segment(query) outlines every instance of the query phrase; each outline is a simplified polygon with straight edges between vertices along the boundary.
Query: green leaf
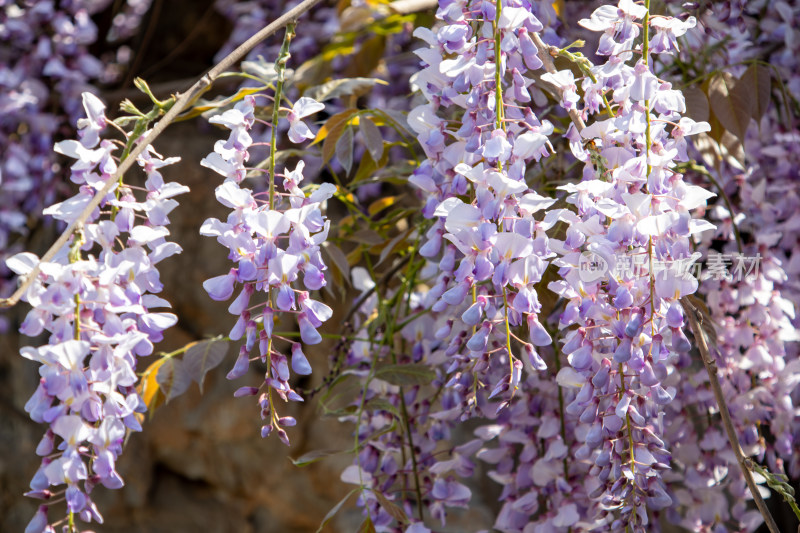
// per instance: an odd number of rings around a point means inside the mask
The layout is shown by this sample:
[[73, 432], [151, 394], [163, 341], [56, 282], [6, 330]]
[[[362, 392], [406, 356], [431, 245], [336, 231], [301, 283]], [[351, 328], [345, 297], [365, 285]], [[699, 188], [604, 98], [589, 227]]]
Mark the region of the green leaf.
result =
[[364, 411], [385, 411], [392, 414], [398, 420], [402, 418], [396, 406], [386, 400], [382, 398], [374, 398], [367, 401], [364, 405]]
[[708, 120], [710, 112], [708, 98], [703, 90], [697, 87], [688, 87], [682, 90], [685, 101], [688, 116], [695, 121], [699, 122]]
[[379, 129], [372, 120], [366, 117], [361, 117], [360, 124], [360, 129], [365, 145], [373, 161], [378, 162], [381, 160], [384, 150], [383, 138]]
[[354, 136], [352, 127], [346, 127], [341, 136], [336, 143], [335, 151], [337, 159], [344, 169], [346, 174], [349, 174], [352, 169], [353, 160]]
[[750, 103], [743, 99], [742, 95], [734, 91], [736, 80], [728, 73], [720, 73], [710, 79], [708, 93], [712, 111], [723, 127], [741, 141], [743, 141], [751, 119]]
[[374, 525], [369, 514], [367, 514], [366, 518], [359, 528], [358, 533], [377, 533]]
[[351, 5], [343, 9], [339, 17], [339, 30], [343, 33], [351, 33], [356, 32], [362, 29], [368, 24], [374, 21], [374, 11], [372, 7], [368, 5], [358, 6]]
[[373, 74], [383, 59], [386, 45], [386, 37], [373, 33], [370, 37], [363, 41], [344, 71], [345, 75], [351, 78], [360, 77], [366, 77]]
[[350, 285], [350, 266], [344, 253], [340, 248], [327, 241], [323, 244], [322, 249], [332, 261], [333, 265], [339, 272], [344, 282]]
[[375, 377], [394, 385], [403, 386], [425, 385], [431, 383], [436, 377], [435, 373], [429, 366], [422, 364], [417, 363], [413, 364], [401, 364], [387, 365], [380, 368], [375, 372]]
[[323, 529], [338, 512], [344, 504], [356, 491], [360, 490], [360, 488], [354, 488], [327, 513], [323, 519], [316, 533], [320, 533]]
[[[335, 400], [349, 393], [353, 393], [362, 389], [359, 381], [350, 379], [354, 377], [360, 378], [361, 376], [353, 370], [344, 370], [331, 381], [327, 388], [320, 397], [319, 404], [323, 411], [329, 414], [334, 410], [327, 407], [335, 401]], [[341, 393], [334, 394], [334, 389], [343, 390]], [[349, 397], [348, 402], [352, 400], [352, 397]]]
[[370, 246], [378, 245], [386, 242], [384, 237], [375, 231], [367, 228], [363, 228], [353, 233], [348, 239], [349, 240]]
[[326, 122], [322, 126], [315, 137], [314, 141], [310, 144], [312, 145], [316, 144], [326, 139], [328, 136], [333, 134], [334, 130], [338, 129], [342, 130], [358, 111], [356, 108], [349, 108], [328, 118]]
[[259, 57], [258, 60], [252, 61], [243, 61], [241, 64], [242, 71], [256, 77], [265, 82], [267, 86], [277, 79], [278, 75], [275, 67], [275, 63], [266, 61], [263, 57]]
[[183, 361], [186, 371], [193, 381], [197, 382], [202, 393], [204, 378], [208, 371], [216, 367], [221, 363], [228, 351], [229, 343], [219, 337], [192, 344], [184, 354]]
[[374, 85], [379, 84], [387, 85], [386, 82], [377, 78], [358, 77], [352, 78], [335, 79], [309, 89], [305, 91], [304, 96], [310, 97], [317, 101], [321, 102], [349, 95], [360, 96], [367, 93]]
[[295, 85], [301, 88], [318, 85], [331, 76], [332, 72], [332, 62], [334, 58], [346, 55], [352, 54], [355, 50], [352, 43], [340, 42], [326, 46], [322, 53], [306, 61], [297, 68], [292, 79]]
[[340, 450], [315, 450], [302, 455], [295, 459], [290, 459], [293, 464], [298, 467], [304, 467], [317, 462], [325, 458], [347, 452]]
[[373, 491], [373, 492], [382, 508], [393, 518], [399, 523], [401, 524], [409, 522], [408, 516], [402, 508], [393, 502], [389, 500], [379, 491]]
[[260, 87], [245, 87], [241, 88], [233, 95], [226, 97], [221, 97], [210, 101], [202, 99], [198, 99], [194, 105], [183, 112], [179, 116], [176, 120], [181, 121], [196, 117], [202, 115], [207, 119], [214, 115], [223, 112], [219, 109], [237, 102], [249, 95], [263, 91], [266, 87], [262, 86]]
[[323, 164], [327, 164], [332, 158], [335, 153], [339, 139], [344, 133], [351, 121], [358, 118], [353, 116], [356, 110], [347, 110], [331, 118], [319, 131], [312, 145], [320, 140], [324, 139], [322, 149]]
[[380, 266], [386, 258], [400, 247], [405, 244], [406, 239], [416, 228], [409, 228], [407, 231], [402, 232], [391, 240], [381, 251], [378, 261], [375, 266]]
[[385, 151], [379, 162], [376, 163], [371, 157], [362, 157], [357, 170], [351, 181], [351, 184], [356, 184], [366, 179], [374, 177], [379, 168], [384, 166], [388, 160], [388, 152]]
[[158, 370], [156, 380], [159, 386], [166, 398], [166, 403], [186, 392], [192, 380], [182, 360], [173, 357], [164, 361]]
[[415, 134], [411, 130], [407, 120], [407, 113], [397, 110], [389, 109], [374, 110], [393, 122], [397, 126], [404, 131], [406, 135], [415, 136]]
[[369, 205], [367, 211], [370, 216], [374, 216], [378, 213], [390, 207], [396, 203], [401, 196], [386, 196], [376, 200]]

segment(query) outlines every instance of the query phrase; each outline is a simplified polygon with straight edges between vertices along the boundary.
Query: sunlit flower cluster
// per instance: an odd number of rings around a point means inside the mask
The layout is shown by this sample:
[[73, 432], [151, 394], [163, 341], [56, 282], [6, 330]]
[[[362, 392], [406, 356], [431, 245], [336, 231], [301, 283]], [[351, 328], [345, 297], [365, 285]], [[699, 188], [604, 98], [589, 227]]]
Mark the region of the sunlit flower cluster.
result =
[[[70, 521], [77, 515], [86, 522], [103, 520], [90, 495], [96, 485], [117, 489], [124, 483], [114, 467], [127, 432], [142, 430], [138, 417], [146, 408], [137, 391], [136, 358], [153, 354], [153, 344], [161, 340], [163, 331], [177, 322], [175, 314], [154, 310], [171, 306], [156, 294], [163, 290], [156, 264], [181, 250], [180, 245], [167, 241], [169, 214], [178, 204], [172, 197], [189, 191], [186, 187], [164, 181], [159, 169], [176, 162], [178, 158], [164, 159], [151, 148], [137, 160], [147, 175], [144, 188], [132, 187], [123, 182], [115, 186], [69, 244], [46, 263], [26, 251], [7, 260], [9, 268], [21, 276], [31, 275], [35, 265], [40, 269], [23, 299], [33, 306], [20, 328], [28, 337], [48, 333], [48, 343], [38, 347], [23, 347], [20, 355], [41, 364], [39, 386], [24, 408], [34, 421], [50, 425], [36, 450], [43, 463], [34, 477], [28, 495], [52, 503], [65, 499]], [[106, 122], [103, 103], [90, 93], [83, 93], [85, 117], [78, 122], [80, 139], [58, 142], [55, 150], [75, 160], [71, 167], [71, 180], [80, 186], [80, 191], [73, 197], [45, 209], [44, 213], [69, 224], [74, 221], [117, 169], [114, 141], [99, 139]], [[45, 506], [41, 507], [26, 532], [52, 531]]]
[[[289, 361], [294, 372], [300, 375], [311, 374], [311, 368], [299, 342], [291, 343], [291, 357], [278, 351], [275, 345], [274, 326], [277, 313], [295, 314], [302, 342], [306, 344], [318, 344], [322, 339], [316, 328], [331, 317], [332, 311], [327, 305], [311, 298], [308, 291], [320, 290], [326, 283], [320, 245], [325, 241], [330, 225], [321, 212], [321, 204], [333, 195], [336, 186], [324, 183], [308, 195], [299, 187], [303, 177], [304, 162], [300, 161], [293, 171], [286, 170], [283, 179], [283, 194], [273, 191], [258, 193], [241, 185], [248, 171], [246, 165], [252, 140], [248, 132], [254, 121], [254, 97], [250, 97], [210, 121], [232, 130], [228, 140], [216, 142], [215, 150], [200, 162], [225, 177], [224, 183], [215, 189], [218, 201], [232, 210], [225, 222], [212, 218], [206, 220], [200, 231], [202, 235], [214, 237], [229, 250], [228, 258], [237, 264], [227, 273], [208, 280], [202, 284], [212, 299], [222, 301], [230, 299], [238, 285], [242, 288], [227, 310], [238, 318], [229, 335], [232, 340], [246, 339], [228, 379], [237, 379], [247, 372], [253, 348], [257, 345], [260, 359], [269, 366], [262, 387], [242, 387], [236, 396], [260, 394], [259, 402], [262, 408], [262, 437], [276, 430], [283, 442], [290, 443], [283, 426], [292, 426], [296, 421], [290, 417], [279, 417], [273, 403], [273, 391], [286, 401], [303, 401], [290, 385]], [[300, 142], [313, 136], [303, 119], [325, 107], [309, 98], [300, 98], [288, 113], [290, 140]], [[250, 301], [262, 294], [266, 295], [266, 301]]]

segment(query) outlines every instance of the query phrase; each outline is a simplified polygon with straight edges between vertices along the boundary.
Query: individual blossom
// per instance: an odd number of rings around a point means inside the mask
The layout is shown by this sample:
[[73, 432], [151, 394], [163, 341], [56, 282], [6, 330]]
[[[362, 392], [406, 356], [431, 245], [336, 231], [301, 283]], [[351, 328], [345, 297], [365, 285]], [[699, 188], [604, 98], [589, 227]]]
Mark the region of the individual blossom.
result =
[[316, 113], [325, 108], [324, 104], [319, 103], [308, 97], [302, 97], [295, 102], [287, 117], [290, 126], [288, 134], [290, 140], [295, 143], [300, 143], [308, 139], [314, 138], [314, 135], [302, 119]]

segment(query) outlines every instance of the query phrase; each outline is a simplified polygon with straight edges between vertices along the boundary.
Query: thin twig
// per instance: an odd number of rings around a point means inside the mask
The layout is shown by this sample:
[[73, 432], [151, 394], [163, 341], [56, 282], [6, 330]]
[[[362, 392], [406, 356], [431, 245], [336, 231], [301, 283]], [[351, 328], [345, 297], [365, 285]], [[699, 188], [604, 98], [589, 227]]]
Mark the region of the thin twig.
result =
[[39, 264], [50, 261], [67, 242], [75, 230], [83, 225], [90, 215], [118, 182], [120, 177], [131, 167], [136, 159], [177, 117], [184, 109], [210, 86], [219, 75], [228, 70], [240, 60], [259, 43], [287, 25], [294, 22], [302, 15], [313, 7], [322, 2], [322, 0], [304, 0], [251, 37], [222, 60], [198, 80], [185, 92], [177, 95], [173, 105], [152, 129], [121, 163], [117, 170], [108, 180], [101, 190], [97, 192], [90, 202], [77, 218], [71, 222], [67, 228], [42, 257], [40, 261], [29, 274], [24, 277], [19, 287], [11, 297], [0, 300], [0, 307], [10, 307], [16, 304], [39, 274]]
[[349, 310], [342, 322], [344, 323], [348, 323], [352, 317], [360, 308], [372, 294], [374, 294], [378, 286], [384, 284], [397, 274], [412, 257], [411, 254], [399, 260], [390, 270], [383, 274], [380, 280], [374, 285], [361, 294], [361, 295]]
[[299, 391], [304, 395], [311, 397], [315, 395], [337, 378], [341, 371], [341, 367], [343, 360], [341, 351], [351, 340], [346, 336], [355, 331], [351, 322], [353, 316], [367, 300], [371, 296], [376, 292], [377, 287], [386, 283], [413, 257], [410, 254], [402, 259], [381, 277], [379, 281], [369, 289], [363, 292], [358, 299], [349, 310], [345, 317], [340, 322], [343, 326], [343, 331], [332, 351], [333, 353], [334, 364], [328, 375], [324, 377], [322, 383], [313, 389], [307, 389]]
[[694, 306], [687, 298], [682, 298], [681, 302], [683, 306], [707, 372], [727, 436], [738, 462], [750, 492], [758, 509], [763, 517], [767, 526], [771, 533], [781, 533], [764, 501], [760, 494], [749, 467], [750, 459], [745, 457], [740, 445], [729, 410], [720, 385], [716, 363], [709, 351], [704, 331], [698, 322], [698, 316], [702, 321], [702, 316]]
[[[553, 74], [557, 72], [553, 62], [553, 57], [558, 56], [558, 49], [544, 43], [538, 33], [530, 31], [529, 35], [533, 41], [538, 50], [538, 56], [542, 62], [546, 72]], [[567, 111], [579, 134], [586, 126], [577, 109], [573, 108]]]

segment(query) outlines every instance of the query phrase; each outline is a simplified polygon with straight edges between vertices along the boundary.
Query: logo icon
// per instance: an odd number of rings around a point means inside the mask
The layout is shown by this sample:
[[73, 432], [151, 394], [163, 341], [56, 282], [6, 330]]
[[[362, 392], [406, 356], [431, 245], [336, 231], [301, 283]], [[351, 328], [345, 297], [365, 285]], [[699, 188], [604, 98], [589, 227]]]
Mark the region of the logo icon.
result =
[[578, 261], [579, 275], [581, 281], [588, 283], [602, 279], [609, 270], [608, 263], [603, 257], [596, 253], [589, 251], [583, 251]]

